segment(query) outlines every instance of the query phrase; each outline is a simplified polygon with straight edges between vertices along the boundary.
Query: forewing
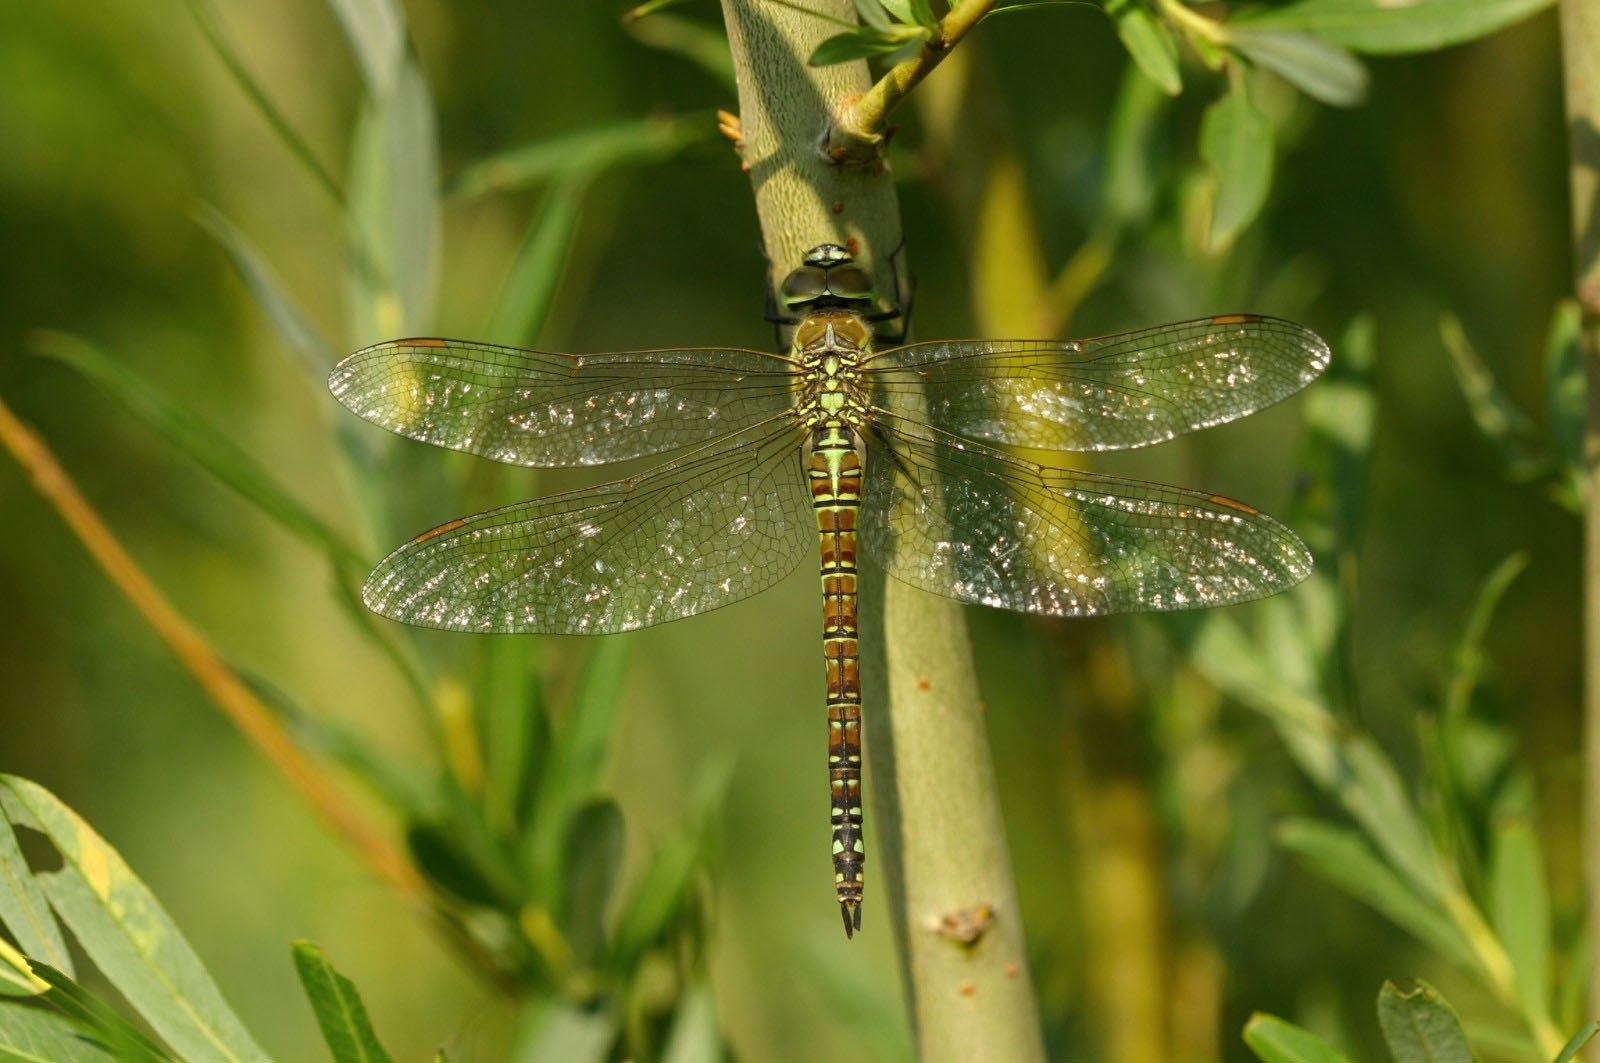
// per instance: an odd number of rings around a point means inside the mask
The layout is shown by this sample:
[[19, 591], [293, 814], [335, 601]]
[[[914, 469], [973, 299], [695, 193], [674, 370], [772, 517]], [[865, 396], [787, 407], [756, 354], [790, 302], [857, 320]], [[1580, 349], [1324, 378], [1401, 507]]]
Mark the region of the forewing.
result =
[[547, 467], [602, 464], [699, 445], [770, 419], [791, 406], [796, 374], [790, 360], [760, 352], [728, 348], [698, 348], [628, 352], [580, 356], [453, 340], [407, 339], [374, 345], [349, 356], [330, 373], [330, 390], [344, 405], [363, 418], [409, 438], [518, 465]]
[[1246, 505], [1221, 497], [1162, 485], [1036, 465], [970, 443], [895, 432], [879, 424], [867, 455], [862, 522], [862, 554], [912, 586], [966, 602], [1050, 616], [1082, 616], [1145, 611], [1174, 611], [1235, 603], [1273, 594], [1305, 579], [1313, 562], [1304, 544], [1283, 525]]
[[1305, 387], [1326, 368], [1330, 355], [1326, 343], [1314, 333], [1289, 321], [1252, 315], [1232, 315], [1161, 326], [1084, 341], [970, 341], [921, 343], [884, 352], [867, 363], [880, 406], [895, 409], [903, 397], [926, 394], [926, 421], [936, 429], [977, 441], [1049, 450], [1082, 451], [1124, 449], [1158, 443], [1187, 432], [1231, 421], [1278, 401]]
[[801, 432], [786, 417], [626, 480], [488, 511], [432, 529], [396, 550], [373, 571], [362, 592], [368, 606], [382, 615], [414, 625], [469, 631], [592, 634], [626, 631], [692, 615], [736, 601], [771, 586], [793, 570], [816, 539], [800, 455]]

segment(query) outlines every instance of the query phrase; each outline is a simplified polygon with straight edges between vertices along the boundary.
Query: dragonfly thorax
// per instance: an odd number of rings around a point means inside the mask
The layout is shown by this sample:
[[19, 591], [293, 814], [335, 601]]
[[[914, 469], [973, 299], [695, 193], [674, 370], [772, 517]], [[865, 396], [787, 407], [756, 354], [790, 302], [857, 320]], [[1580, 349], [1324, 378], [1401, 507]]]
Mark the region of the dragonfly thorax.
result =
[[858, 313], [842, 310], [826, 310], [807, 315], [795, 330], [793, 353], [801, 368], [801, 396], [795, 407], [795, 415], [805, 426], [846, 425], [859, 430], [870, 418], [870, 405], [861, 366], [865, 356], [870, 353], [871, 328]]

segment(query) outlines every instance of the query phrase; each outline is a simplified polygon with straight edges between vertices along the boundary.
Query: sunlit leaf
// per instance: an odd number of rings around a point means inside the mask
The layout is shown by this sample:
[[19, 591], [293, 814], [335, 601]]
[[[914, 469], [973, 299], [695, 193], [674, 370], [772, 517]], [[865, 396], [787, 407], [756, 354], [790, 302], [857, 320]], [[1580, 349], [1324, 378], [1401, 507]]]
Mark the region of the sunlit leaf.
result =
[[[49, 907], [48, 902], [22, 852], [15, 835], [8, 825], [0, 818], [0, 924], [18, 944], [25, 955], [71, 972], [72, 960], [59, 926]], [[23, 980], [33, 985], [31, 974]]]
[[300, 981], [315, 1014], [324, 1039], [336, 1063], [392, 1063], [391, 1058], [379, 1042], [372, 1028], [364, 1005], [354, 985], [334, 968], [317, 945], [308, 941], [298, 941], [292, 944], [293, 957]]
[[1473, 1063], [1473, 1055], [1459, 1021], [1450, 1005], [1428, 984], [1419, 980], [1410, 991], [1402, 991], [1392, 982], [1385, 982], [1378, 999], [1378, 1016], [1386, 1044], [1396, 1063]]
[[257, 462], [221, 432], [216, 430], [132, 371], [124, 361], [117, 359], [82, 339], [62, 333], [40, 332], [33, 337], [34, 351], [70, 366], [106, 391], [142, 423], [224, 485], [251, 503], [284, 528], [328, 555], [338, 565], [353, 563], [357, 553], [330, 527], [301, 505]]
[[1273, 139], [1271, 127], [1250, 100], [1245, 77], [1235, 73], [1225, 94], [1207, 107], [1201, 124], [1200, 154], [1212, 171], [1215, 183], [1207, 244], [1213, 250], [1225, 249], [1258, 216], [1266, 201], [1273, 172]]
[[[852, 0], [856, 11], [863, 25], [881, 31], [889, 31], [894, 25], [888, 14], [894, 5], [896, 0]], [[910, 21], [908, 17], [900, 21]]]
[[719, 1029], [714, 996], [709, 985], [697, 980], [679, 998], [660, 1058], [663, 1063], [720, 1063], [728, 1057]]
[[1244, 1028], [1243, 1037], [1246, 1044], [1263, 1063], [1352, 1063], [1351, 1059], [1316, 1035], [1301, 1027], [1272, 1015], [1258, 1013], [1253, 1015]]
[[111, 1061], [116, 1058], [93, 1040], [87, 1033], [70, 1019], [49, 1011], [0, 1002], [0, 1060], [22, 1063], [94, 1063], [98, 1061]]
[[1589, 1023], [1579, 1030], [1565, 1045], [1556, 1059], [1554, 1063], [1570, 1063], [1578, 1058], [1578, 1053], [1592, 1041], [1600, 1032], [1600, 1020]]
[[599, 126], [545, 138], [502, 152], [465, 168], [451, 184], [449, 195], [455, 198], [471, 198], [493, 192], [515, 191], [557, 177], [591, 178], [616, 166], [657, 162], [672, 157], [690, 145], [707, 141], [715, 134], [716, 121], [710, 113], [695, 113], [669, 117], [656, 116]]
[[1436, 50], [1487, 35], [1552, 5], [1553, 0], [1411, 0], [1405, 4], [1388, 0], [1299, 0], [1278, 6], [1264, 6], [1234, 20], [1234, 25], [1305, 31], [1347, 48], [1372, 54], [1395, 54]]
[[34, 963], [34, 972], [49, 985], [49, 990], [40, 1000], [91, 1033], [95, 1040], [110, 1051], [121, 1063], [167, 1063], [172, 1057], [129, 1020], [111, 1006], [58, 970], [42, 963]]
[[1440, 908], [1421, 897], [1389, 867], [1355, 831], [1329, 823], [1306, 819], [1292, 819], [1282, 824], [1277, 831], [1278, 844], [1304, 862], [1311, 870], [1430, 946], [1436, 952], [1469, 969], [1474, 962], [1473, 953], [1454, 922]]
[[34, 972], [27, 958], [4, 938], [0, 936], [0, 996], [21, 997], [36, 996], [47, 991], [50, 986]]
[[408, 52], [398, 67], [391, 91], [363, 103], [352, 144], [348, 199], [359, 251], [352, 274], [356, 339], [364, 343], [406, 334], [424, 334], [432, 317], [436, 275], [438, 171], [437, 140], [433, 102], [416, 57]]
[[393, 85], [405, 50], [406, 32], [403, 12], [395, 0], [327, 0], [329, 7], [340, 24], [358, 60], [369, 94], [374, 97], [386, 96]]
[[1139, 69], [1166, 94], [1176, 96], [1182, 89], [1176, 42], [1167, 27], [1142, 0], [1108, 0], [1104, 10], [1113, 21], [1120, 39]]
[[1511, 961], [1515, 975], [1517, 1000], [1531, 1027], [1538, 1028], [1549, 1023], [1551, 945], [1550, 940], [1550, 908], [1540, 844], [1532, 825], [1523, 817], [1502, 817], [1494, 826], [1488, 881], [1488, 910], [1495, 931]]
[[0, 776], [0, 807], [11, 821], [45, 833], [64, 860], [61, 870], [36, 876], [55, 910], [99, 969], [179, 1056], [189, 1059], [215, 1059], [252, 1063], [267, 1058], [226, 1003], [200, 961], [156, 899], [110, 846], [85, 822], [40, 786], [14, 776]]
[[589, 1006], [541, 994], [526, 1006], [518, 1024], [509, 1058], [530, 1061], [558, 1060], [564, 1063], [604, 1063], [611, 1058], [610, 1049], [622, 1031], [617, 1014], [603, 1002]]
[[1312, 34], [1302, 32], [1229, 27], [1228, 44], [1254, 62], [1274, 72], [1313, 98], [1334, 106], [1349, 107], [1364, 101], [1368, 90], [1370, 79], [1364, 65], [1348, 51]]

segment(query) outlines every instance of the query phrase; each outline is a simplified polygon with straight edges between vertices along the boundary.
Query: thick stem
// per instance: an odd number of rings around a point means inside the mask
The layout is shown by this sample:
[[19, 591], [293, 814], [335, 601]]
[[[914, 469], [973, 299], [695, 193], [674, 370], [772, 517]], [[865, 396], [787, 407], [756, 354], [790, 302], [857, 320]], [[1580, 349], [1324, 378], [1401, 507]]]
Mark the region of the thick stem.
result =
[[1600, 213], [1595, 200], [1600, 191], [1600, 0], [1561, 0], [1560, 9], [1564, 78], [1571, 158], [1570, 175], [1575, 257], [1575, 289], [1582, 313], [1581, 351], [1588, 381], [1585, 450], [1588, 469], [1588, 488], [1585, 519], [1585, 638], [1585, 842], [1590, 951], [1589, 1014], [1600, 1014], [1600, 950], [1593, 946], [1600, 937]]
[[[872, 853], [881, 861], [881, 876], [866, 866], [866, 929], [884, 922], [873, 897], [887, 897], [901, 951], [921, 1059], [1044, 1059], [1022, 930], [970, 648], [960, 606], [885, 580], [871, 558], [865, 558], [861, 593], [861, 629], [867, 774], [875, 802], [865, 827]], [[740, 88], [741, 154], [750, 171], [773, 283], [778, 283], [816, 243], [853, 241], [883, 291], [896, 291], [889, 256], [901, 243], [896, 193], [888, 169], [835, 166], [820, 149], [831, 115], [869, 85], [864, 63], [811, 69], [805, 59], [835, 27], [822, 19], [759, 0], [722, 0]], [[821, 839], [825, 838], [821, 712], [818, 716], [818, 903], [825, 901]], [[849, 0], [813, 0], [812, 6], [838, 18], [852, 17]], [[960, 934], [976, 931], [974, 943], [960, 943]]]

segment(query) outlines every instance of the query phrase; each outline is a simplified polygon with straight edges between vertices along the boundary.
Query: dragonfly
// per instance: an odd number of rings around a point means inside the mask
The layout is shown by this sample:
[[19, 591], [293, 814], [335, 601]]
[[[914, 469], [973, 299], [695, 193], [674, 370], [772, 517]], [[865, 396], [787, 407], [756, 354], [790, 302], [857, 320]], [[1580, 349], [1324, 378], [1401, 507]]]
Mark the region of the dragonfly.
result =
[[888, 317], [868, 271], [842, 246], [825, 243], [809, 251], [774, 296], [792, 336], [787, 352], [695, 347], [578, 355], [437, 338], [400, 339], [358, 350], [331, 371], [330, 390], [352, 412], [399, 435], [521, 467], [591, 467], [662, 454], [668, 460], [635, 476], [452, 519], [420, 534], [384, 558], [363, 585], [368, 608], [406, 624], [462, 631], [594, 635], [632, 630], [701, 614], [768, 589], [820, 552], [834, 886], [847, 937], [859, 930], [863, 890], [862, 712], [857, 611], [858, 556], [914, 587], [963, 602], [1058, 618], [1196, 609], [1262, 598], [1298, 583], [1312, 571], [1312, 555], [1291, 530], [1257, 509], [1225, 496], [1034, 462], [1016, 451], [1105, 451], [1141, 447], [1240, 418], [1303, 389], [1328, 366], [1330, 349], [1314, 332], [1288, 321], [1250, 314], [1217, 316], [1079, 341], [937, 340], [875, 349], [875, 327]]

